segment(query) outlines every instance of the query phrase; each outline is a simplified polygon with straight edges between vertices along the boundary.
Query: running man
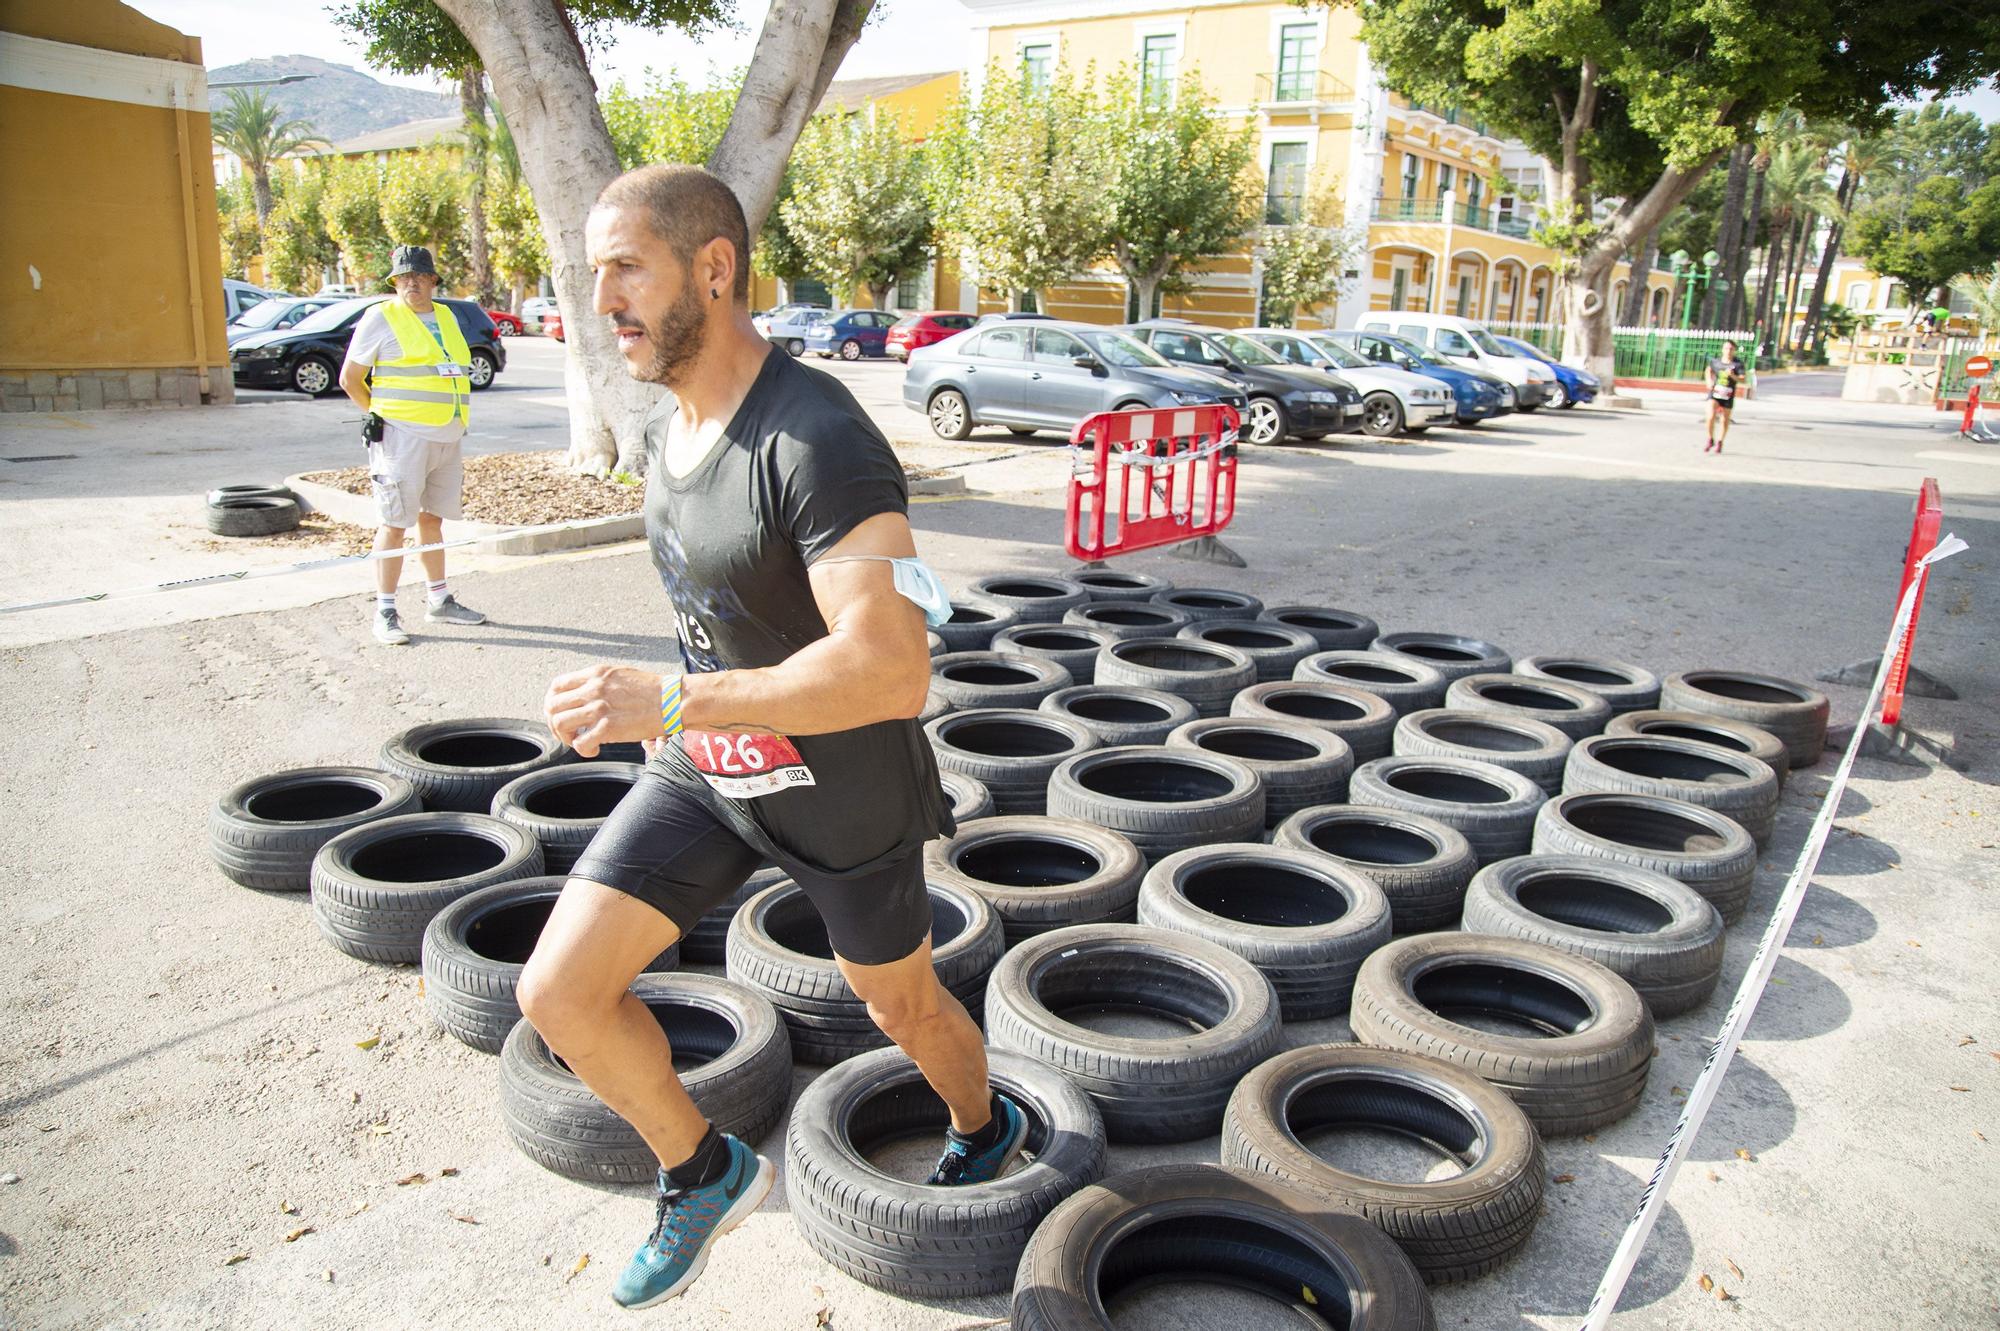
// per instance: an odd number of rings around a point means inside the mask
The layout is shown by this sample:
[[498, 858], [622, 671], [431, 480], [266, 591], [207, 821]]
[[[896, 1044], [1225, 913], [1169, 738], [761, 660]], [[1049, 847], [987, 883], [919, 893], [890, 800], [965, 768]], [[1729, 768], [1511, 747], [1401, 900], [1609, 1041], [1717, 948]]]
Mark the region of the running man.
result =
[[1724, 340], [1720, 349], [1721, 354], [1709, 361], [1706, 370], [1707, 396], [1707, 445], [1703, 452], [1721, 453], [1729, 427], [1736, 394], [1747, 378], [1747, 368], [1737, 355], [1737, 344], [1732, 340]]
[[774, 349], [749, 322], [750, 238], [734, 192], [701, 167], [649, 165], [620, 176], [600, 193], [585, 230], [598, 314], [609, 317], [631, 374], [669, 389], [646, 423], [648, 543], [675, 619], [685, 673], [606, 664], [555, 678], [544, 702], [551, 730], [587, 758], [609, 741], [656, 740], [643, 775], [577, 863], [519, 983], [523, 1013], [585, 1083], [639, 1132], [660, 1159], [656, 1220], [612, 1293], [627, 1308], [672, 1299], [701, 1273], [714, 1240], [754, 1211], [773, 1183], [771, 1162], [707, 1122], [675, 1075], [663, 1030], [627, 987], [646, 965], [768, 859], [790, 873], [823, 917], [839, 968], [878, 1026], [913, 1059], [949, 1109], [951, 1125], [934, 1185], [989, 1181], [1018, 1155], [1027, 1129], [1023, 1111], [991, 1090], [982, 1033], [934, 975], [922, 844], [953, 826], [928, 743], [916, 722], [929, 680], [926, 620], [950, 613], [941, 587], [915, 556], [903, 469], [845, 387]]

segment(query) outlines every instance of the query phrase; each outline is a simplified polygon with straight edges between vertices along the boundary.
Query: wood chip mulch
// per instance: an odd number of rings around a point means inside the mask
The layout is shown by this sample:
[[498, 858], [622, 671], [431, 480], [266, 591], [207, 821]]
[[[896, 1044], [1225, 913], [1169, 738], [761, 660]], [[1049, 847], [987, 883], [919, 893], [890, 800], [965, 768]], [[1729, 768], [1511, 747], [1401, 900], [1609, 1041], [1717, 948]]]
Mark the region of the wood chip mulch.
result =
[[[643, 487], [574, 473], [566, 469], [559, 452], [526, 452], [467, 457], [464, 462], [463, 505], [466, 519], [505, 525], [537, 525], [635, 513], [643, 504]], [[366, 465], [307, 474], [305, 479], [363, 496], [370, 493], [369, 474]]]

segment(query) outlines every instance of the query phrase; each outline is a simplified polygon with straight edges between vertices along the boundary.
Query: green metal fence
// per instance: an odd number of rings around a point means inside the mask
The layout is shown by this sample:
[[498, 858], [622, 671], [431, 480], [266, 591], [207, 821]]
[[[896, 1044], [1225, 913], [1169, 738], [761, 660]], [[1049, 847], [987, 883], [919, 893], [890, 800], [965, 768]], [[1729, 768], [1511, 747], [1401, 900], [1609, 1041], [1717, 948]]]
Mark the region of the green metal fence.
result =
[[1554, 356], [1560, 356], [1563, 332], [1560, 325], [1548, 322], [1504, 322], [1489, 321], [1484, 326], [1497, 335], [1512, 337], [1529, 343]]
[[1707, 329], [1682, 330], [1626, 327], [1614, 330], [1615, 373], [1621, 378], [1654, 379], [1702, 382], [1709, 360], [1719, 355], [1722, 342], [1733, 339], [1737, 343], [1739, 357], [1749, 363], [1752, 340], [1749, 332]]
[[[1965, 363], [1975, 354], [1985, 354], [1992, 357], [2000, 357], [2000, 347], [1992, 344], [1994, 340], [1986, 337], [1946, 338], [1939, 363], [1939, 373], [1936, 400], [1961, 399], [1967, 395], [1972, 381], [1964, 372]], [[1995, 381], [1990, 378], [1982, 383], [1982, 399], [1996, 396]]]

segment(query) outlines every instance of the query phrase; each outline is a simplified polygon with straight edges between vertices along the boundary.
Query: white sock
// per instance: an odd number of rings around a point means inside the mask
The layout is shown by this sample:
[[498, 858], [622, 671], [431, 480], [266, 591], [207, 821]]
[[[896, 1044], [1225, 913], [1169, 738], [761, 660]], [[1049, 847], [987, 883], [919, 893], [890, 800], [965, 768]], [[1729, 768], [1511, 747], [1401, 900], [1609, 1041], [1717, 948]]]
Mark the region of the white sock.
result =
[[385, 593], [377, 592], [376, 597], [378, 613], [394, 612], [396, 608], [396, 597], [394, 593]]
[[429, 605], [433, 607], [440, 605], [449, 597], [448, 580], [439, 580], [427, 584]]

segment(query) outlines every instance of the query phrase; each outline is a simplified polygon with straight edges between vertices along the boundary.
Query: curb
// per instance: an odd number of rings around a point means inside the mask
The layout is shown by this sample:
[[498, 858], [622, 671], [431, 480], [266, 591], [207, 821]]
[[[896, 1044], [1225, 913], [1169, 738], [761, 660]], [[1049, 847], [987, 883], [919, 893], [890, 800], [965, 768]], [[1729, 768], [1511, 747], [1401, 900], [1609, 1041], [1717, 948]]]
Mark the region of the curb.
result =
[[925, 478], [907, 478], [908, 493], [913, 496], [963, 493], [968, 490], [968, 486], [962, 474], [955, 474]]
[[[491, 535], [481, 548], [487, 553], [511, 556], [534, 555], [638, 539], [644, 535], [644, 516], [640, 512], [579, 521], [575, 526], [560, 530], [510, 536], [500, 535], [511, 529], [504, 525], [465, 520], [448, 520], [445, 525], [447, 539]], [[283, 482], [296, 493], [305, 512], [319, 511], [338, 521], [369, 528], [379, 526], [379, 517], [372, 499], [305, 479], [302, 475], [292, 475]]]

